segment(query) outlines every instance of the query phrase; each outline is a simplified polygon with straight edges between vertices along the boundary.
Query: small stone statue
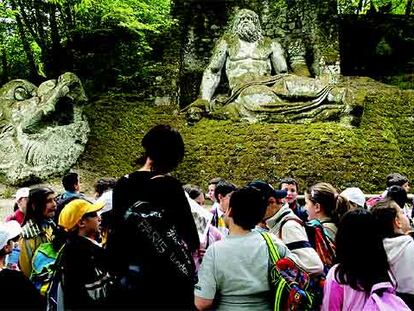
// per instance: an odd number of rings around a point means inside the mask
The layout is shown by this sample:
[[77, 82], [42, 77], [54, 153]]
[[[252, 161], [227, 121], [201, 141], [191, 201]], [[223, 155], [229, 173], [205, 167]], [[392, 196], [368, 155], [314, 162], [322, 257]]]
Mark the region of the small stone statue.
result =
[[0, 172], [9, 184], [19, 184], [25, 182], [43, 180], [50, 176], [63, 174], [75, 164], [79, 156], [84, 150], [89, 132], [89, 125], [82, 113], [83, 107], [87, 100], [81, 82], [77, 76], [72, 73], [65, 73], [56, 80], [49, 80], [41, 84], [38, 88], [30, 82], [23, 80], [12, 80], [0, 88]]
[[[346, 88], [325, 84], [320, 80], [308, 77], [289, 74], [287, 64], [282, 47], [277, 41], [263, 36], [258, 15], [251, 10], [243, 9], [237, 13], [230, 33], [226, 33], [217, 43], [209, 64], [204, 72], [200, 89], [200, 98], [190, 105], [186, 112], [189, 117], [196, 118], [200, 115], [200, 110], [204, 109], [216, 118], [244, 119], [251, 122], [263, 121], [274, 122], [308, 122], [316, 120], [326, 120], [339, 119], [347, 110], [348, 102], [352, 96]], [[231, 92], [230, 96], [219, 95], [214, 97], [215, 91], [221, 80], [221, 72], [224, 67]]]

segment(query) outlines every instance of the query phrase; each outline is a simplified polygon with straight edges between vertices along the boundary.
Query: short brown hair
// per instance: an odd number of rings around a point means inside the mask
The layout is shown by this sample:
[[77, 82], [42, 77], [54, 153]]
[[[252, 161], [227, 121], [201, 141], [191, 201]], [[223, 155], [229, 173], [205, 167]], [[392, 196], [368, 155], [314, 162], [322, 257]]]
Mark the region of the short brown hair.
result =
[[377, 203], [374, 207], [373, 207], [371, 211], [374, 216], [377, 223], [378, 233], [382, 238], [395, 236], [394, 227], [394, 221], [398, 213], [401, 209], [399, 205], [395, 201], [390, 198], [387, 198]]

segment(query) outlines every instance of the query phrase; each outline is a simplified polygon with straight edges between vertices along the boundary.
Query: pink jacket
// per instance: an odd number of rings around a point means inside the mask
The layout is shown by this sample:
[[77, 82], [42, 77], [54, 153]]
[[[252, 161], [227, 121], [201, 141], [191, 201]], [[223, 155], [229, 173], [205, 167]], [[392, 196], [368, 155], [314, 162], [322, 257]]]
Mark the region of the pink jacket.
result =
[[198, 272], [202, 259], [207, 248], [209, 246], [215, 242], [220, 240], [223, 238], [221, 232], [215, 227], [210, 224], [207, 237], [207, 241], [203, 243], [200, 243], [200, 249], [196, 251], [192, 254], [193, 258], [195, 264], [196, 272]]
[[340, 284], [335, 280], [335, 272], [337, 265], [334, 265], [329, 271], [327, 275], [325, 284], [324, 289], [324, 294], [322, 306], [321, 311], [354, 310], [362, 310], [369, 296], [370, 295], [362, 291], [358, 291], [353, 289], [349, 286]]
[[[402, 299], [397, 296], [395, 292], [395, 287], [389, 282], [385, 282], [374, 284], [369, 294], [362, 291], [353, 290], [349, 285], [342, 285], [337, 282], [334, 277], [337, 265], [334, 265], [329, 271], [325, 282], [323, 302], [321, 310], [332, 311], [342, 310], [369, 311], [392, 311], [396, 310], [403, 311], [407, 311], [411, 309], [404, 303]], [[382, 292], [381, 296], [378, 295], [377, 290]]]

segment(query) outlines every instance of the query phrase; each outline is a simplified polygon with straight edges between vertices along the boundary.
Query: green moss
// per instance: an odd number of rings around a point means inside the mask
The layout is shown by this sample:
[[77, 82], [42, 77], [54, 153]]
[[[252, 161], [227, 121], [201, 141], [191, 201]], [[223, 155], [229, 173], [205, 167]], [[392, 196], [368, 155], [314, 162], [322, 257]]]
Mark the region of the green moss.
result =
[[293, 176], [298, 180], [302, 189], [318, 181], [327, 181], [342, 189], [351, 185], [360, 187], [368, 193], [380, 192], [384, 187], [385, 175], [395, 171], [405, 174], [412, 179], [414, 175], [412, 165], [414, 158], [413, 136], [414, 120], [414, 92], [404, 91], [377, 83], [372, 80], [360, 79], [349, 84], [359, 85], [365, 98], [361, 125], [357, 128], [349, 128], [337, 123], [285, 124], [251, 124], [229, 121], [204, 119], [192, 126], [187, 125], [183, 117], [177, 114], [176, 109], [165, 107], [153, 107], [141, 102], [138, 98], [122, 95], [102, 98], [90, 104], [86, 111], [91, 125], [91, 136], [85, 152], [78, 164], [78, 169], [89, 173], [89, 179], [105, 176], [120, 176], [134, 169], [133, 161], [141, 152], [140, 140], [147, 130], [156, 124], [168, 123], [180, 129], [186, 143], [186, 156], [183, 162], [173, 174], [183, 182], [198, 184], [205, 188], [209, 179], [219, 176], [229, 179], [239, 185], [243, 185], [249, 181], [259, 178], [275, 183], [283, 176]]

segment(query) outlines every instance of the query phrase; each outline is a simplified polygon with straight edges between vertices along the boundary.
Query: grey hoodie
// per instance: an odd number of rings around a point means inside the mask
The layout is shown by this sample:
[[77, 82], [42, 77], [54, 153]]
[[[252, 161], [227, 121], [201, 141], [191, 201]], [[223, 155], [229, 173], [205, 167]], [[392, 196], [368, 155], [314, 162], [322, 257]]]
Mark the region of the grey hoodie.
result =
[[386, 238], [382, 241], [387, 254], [391, 270], [397, 282], [397, 292], [404, 293], [414, 294], [414, 240], [411, 236], [406, 235], [390, 238]]

